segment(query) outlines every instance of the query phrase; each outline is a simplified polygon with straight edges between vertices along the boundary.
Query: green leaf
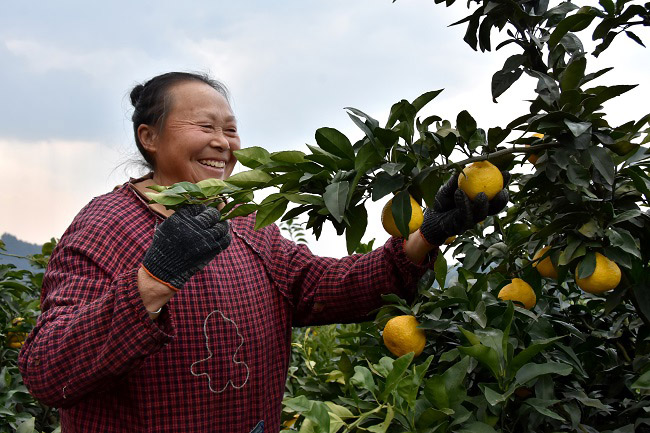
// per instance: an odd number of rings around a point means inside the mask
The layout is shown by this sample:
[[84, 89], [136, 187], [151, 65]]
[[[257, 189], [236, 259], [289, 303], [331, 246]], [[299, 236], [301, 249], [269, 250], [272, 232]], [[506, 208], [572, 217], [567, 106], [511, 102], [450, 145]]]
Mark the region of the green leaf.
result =
[[539, 413], [547, 417], [561, 421], [565, 421], [565, 419], [547, 407], [557, 404], [560, 400], [545, 400], [534, 398], [530, 398], [525, 401], [525, 404], [533, 408]]
[[502, 347], [501, 352], [504, 357], [508, 362], [508, 346], [510, 331], [512, 323], [514, 316], [514, 306], [513, 302], [509, 301], [506, 310], [505, 314], [503, 316], [503, 334], [501, 343]]
[[16, 433], [37, 433], [39, 432], [35, 432], [35, 419], [36, 418], [32, 417], [31, 418], [21, 423], [17, 428]]
[[539, 94], [540, 99], [547, 105], [553, 105], [559, 100], [560, 96], [560, 90], [554, 78], [550, 76], [537, 71], [531, 70], [525, 71], [530, 75], [538, 78], [537, 87], [535, 91]]
[[511, 131], [509, 128], [503, 129], [499, 127], [493, 128], [488, 128], [488, 144], [491, 150], [496, 149], [497, 145], [507, 138]]
[[487, 139], [484, 129], [478, 128], [472, 135], [468, 143], [469, 148], [473, 150], [479, 147], [487, 144]]
[[405, 182], [405, 179], [403, 175], [390, 176], [384, 172], [379, 172], [372, 183], [372, 200], [376, 201], [389, 194], [403, 187]]
[[420, 384], [424, 378], [427, 371], [434, 358], [434, 355], [430, 355], [425, 361], [419, 364], [414, 366], [414, 374], [415, 382], [416, 386]]
[[402, 100], [394, 104], [391, 108], [388, 119], [386, 124], [386, 128], [392, 128], [398, 120], [401, 120], [403, 124], [408, 128], [404, 137], [405, 141], [412, 131], [412, 125], [416, 114], [416, 110], [414, 106], [406, 100]]
[[577, 270], [577, 274], [578, 278], [583, 279], [588, 277], [592, 275], [595, 269], [596, 265], [596, 255], [592, 252], [588, 252], [585, 257], [578, 266]]
[[576, 32], [585, 29], [596, 16], [580, 13], [576, 14], [572, 15], [565, 18], [556, 26], [554, 31], [551, 34], [548, 41], [549, 48], [553, 47], [569, 32]]
[[294, 150], [290, 151], [285, 151], [275, 152], [270, 155], [270, 159], [277, 162], [281, 162], [285, 163], [296, 164], [305, 162], [305, 153], [299, 151]]
[[584, 110], [588, 113], [590, 113], [597, 109], [601, 104], [630, 90], [636, 87], [636, 85], [616, 85], [612, 86], [600, 86], [590, 90], [587, 92], [594, 94], [594, 97], [586, 99], [583, 104]]
[[314, 432], [329, 433], [330, 427], [330, 417], [327, 410], [327, 406], [323, 403], [318, 401], [314, 401], [310, 410], [304, 413], [305, 418], [311, 421], [314, 425]]
[[349, 409], [344, 406], [339, 405], [332, 402], [327, 401], [325, 403], [328, 409], [328, 412], [337, 415], [340, 419], [345, 419], [354, 417], [354, 415]]
[[348, 138], [336, 129], [324, 127], [317, 130], [315, 136], [316, 141], [319, 147], [326, 151], [343, 159], [354, 160], [355, 156], [353, 148]]
[[366, 142], [359, 150], [356, 156], [355, 161], [355, 169], [358, 173], [363, 174], [370, 169], [375, 168], [381, 165], [384, 160], [382, 155], [378, 153], [375, 146], [370, 142]]
[[385, 386], [380, 398], [385, 401], [386, 401], [391, 392], [396, 388], [408, 368], [414, 357], [414, 353], [411, 352], [393, 361], [392, 365], [392, 369], [387, 376]]
[[466, 397], [466, 390], [463, 385], [464, 380], [469, 366], [469, 357], [464, 357], [448, 369], [441, 375], [435, 375], [425, 381], [424, 394], [431, 404], [438, 409], [445, 409], [449, 408], [454, 409], [460, 406]]
[[464, 425], [462, 429], [458, 430], [457, 429], [457, 433], [497, 433], [494, 428], [487, 424], [480, 422], [471, 422], [471, 423]]
[[569, 375], [573, 369], [571, 365], [563, 363], [551, 362], [543, 364], [528, 363], [521, 367], [516, 373], [515, 377], [518, 384], [523, 385], [540, 376], [548, 374], [557, 374], [563, 376]]
[[330, 213], [339, 223], [343, 221], [343, 218], [346, 207], [349, 188], [349, 181], [342, 181], [330, 184], [326, 188], [323, 197], [327, 209]]
[[620, 228], [614, 229], [608, 229], [606, 233], [612, 245], [613, 246], [618, 247], [624, 251], [635, 256], [640, 259], [642, 259], [639, 246], [637, 242], [633, 236], [627, 230]]
[[297, 412], [305, 412], [311, 408], [312, 402], [307, 399], [308, 398], [303, 395], [300, 396], [283, 400], [283, 405]]
[[255, 217], [255, 231], [274, 223], [282, 217], [289, 201], [283, 197], [278, 197], [277, 199], [269, 202], [260, 204], [257, 211], [257, 215]]
[[380, 424], [368, 427], [367, 426], [367, 430], [372, 433], [385, 433], [390, 425], [394, 417], [394, 411], [392, 406], [388, 405], [386, 417], [384, 421]]
[[603, 148], [594, 146], [589, 148], [589, 152], [591, 156], [592, 161], [596, 169], [606, 181], [610, 185], [614, 185], [615, 171], [615, 165], [611, 157], [608, 152]]
[[565, 92], [569, 90], [578, 88], [584, 75], [586, 67], [586, 57], [581, 57], [571, 61], [565, 70], [562, 74], [562, 77], [560, 82], [560, 86], [563, 92]]
[[156, 192], [161, 192], [167, 189], [167, 187], [166, 186], [158, 185], [151, 185], [146, 187], [148, 189], [150, 189]]
[[484, 386], [483, 389], [484, 394], [487, 401], [491, 406], [495, 406], [504, 402], [508, 400], [512, 395], [516, 389], [516, 387], [512, 386], [503, 394], [499, 393], [488, 386]]
[[441, 288], [444, 288], [445, 286], [446, 277], [448, 269], [447, 262], [443, 254], [440, 251], [437, 255], [436, 260], [434, 266], [435, 278]]
[[646, 390], [650, 390], [650, 370], [648, 371], [647, 371], [639, 377], [632, 383], [631, 388], [632, 389]]
[[544, 350], [549, 346], [562, 338], [563, 337], [555, 337], [536, 341], [517, 354], [508, 365], [509, 377], [513, 377], [523, 365], [527, 364], [533, 357]]
[[465, 141], [469, 143], [470, 139], [474, 133], [477, 129], [477, 124], [474, 118], [470, 115], [468, 111], [464, 110], [458, 114], [457, 119], [457, 128], [461, 136]]
[[484, 301], [480, 301], [477, 305], [475, 311], [464, 311], [463, 314], [472, 319], [483, 329], [487, 324], [486, 306]]
[[408, 238], [409, 234], [409, 224], [412, 212], [409, 192], [405, 190], [395, 194], [392, 200], [391, 210], [395, 221], [396, 226], [404, 238]]
[[263, 165], [267, 164], [270, 160], [270, 156], [269, 152], [265, 148], [255, 146], [233, 151], [233, 154], [241, 164], [249, 168], [256, 168]]
[[267, 173], [260, 170], [250, 170], [235, 174], [229, 177], [227, 181], [230, 184], [243, 188], [254, 188], [263, 186], [272, 180], [272, 176]]
[[586, 406], [595, 408], [604, 411], [608, 413], [613, 409], [608, 405], [603, 404], [600, 400], [588, 397], [583, 391], [574, 391], [564, 392], [564, 396], [568, 398], [573, 398], [577, 400], [581, 403]]
[[146, 194], [149, 199], [155, 203], [161, 204], [165, 206], [174, 206], [185, 202], [188, 200], [185, 196], [174, 194], [174, 195], [166, 193], [166, 191], [153, 193], [154, 192], [147, 192]]
[[415, 107], [416, 112], [420, 111], [420, 110], [441, 93], [445, 89], [438, 89], [440, 90], [430, 91], [423, 94], [417, 98], [412, 102], [413, 107]]
[[362, 388], [364, 388], [372, 392], [376, 391], [376, 385], [373, 379], [372, 373], [368, 368], [361, 366], [354, 366], [354, 374], [350, 381], [353, 385]]
[[608, 14], [613, 15], [615, 14], [616, 10], [613, 0], [599, 0], [599, 3]]
[[623, 211], [610, 221], [610, 225], [615, 225], [620, 223], [623, 222], [635, 219], [639, 216], [643, 214], [641, 211], [637, 209], [633, 209], [631, 210]]
[[589, 238], [593, 238], [600, 232], [600, 228], [599, 228], [597, 223], [595, 220], [591, 219], [582, 225], [578, 230], [582, 235]]
[[362, 238], [366, 231], [368, 220], [367, 210], [363, 204], [359, 204], [359, 205], [348, 210], [348, 217], [349, 225], [346, 229], [346, 243], [348, 254], [353, 254], [360, 244]]
[[500, 370], [500, 365], [498, 353], [492, 348], [479, 344], [469, 347], [458, 347], [458, 349], [462, 354], [471, 356], [489, 368], [495, 378], [499, 379], [503, 376]]
[[461, 326], [458, 327], [458, 328], [468, 341], [471, 345], [476, 345], [480, 344], [480, 339], [473, 333], [465, 329]]
[[500, 70], [493, 74], [491, 82], [491, 91], [493, 99], [493, 102], [497, 103], [496, 99], [512, 86], [512, 84], [518, 80], [521, 76], [524, 70], [518, 68], [512, 71], [508, 71]]
[[325, 168], [332, 171], [338, 171], [341, 160], [342, 159], [318, 147], [307, 144], [307, 147], [312, 151], [312, 155], [306, 155], [305, 158], [310, 161], [313, 161], [321, 165]]
[[592, 125], [590, 122], [574, 122], [568, 119], [564, 119], [564, 122], [567, 126], [571, 132], [574, 137], [578, 137], [591, 129]]
[[231, 188], [230, 185], [222, 180], [213, 178], [205, 179], [195, 184], [200, 190], [204, 196], [208, 197], [217, 195], [226, 189]]

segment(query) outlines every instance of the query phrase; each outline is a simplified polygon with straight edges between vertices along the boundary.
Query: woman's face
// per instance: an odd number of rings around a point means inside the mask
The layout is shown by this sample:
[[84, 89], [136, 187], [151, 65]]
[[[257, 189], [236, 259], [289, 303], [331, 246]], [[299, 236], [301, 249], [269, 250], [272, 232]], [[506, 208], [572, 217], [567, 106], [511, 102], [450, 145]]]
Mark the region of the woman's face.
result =
[[161, 129], [142, 124], [138, 131], [144, 146], [153, 156], [155, 163], [153, 179], [158, 185], [169, 185], [182, 181], [187, 181], [195, 183], [208, 178], [226, 179], [232, 173], [236, 160], [232, 152], [241, 148], [236, 121], [226, 98], [209, 85], [198, 81], [188, 81], [177, 84], [170, 89], [171, 108], [167, 111]]

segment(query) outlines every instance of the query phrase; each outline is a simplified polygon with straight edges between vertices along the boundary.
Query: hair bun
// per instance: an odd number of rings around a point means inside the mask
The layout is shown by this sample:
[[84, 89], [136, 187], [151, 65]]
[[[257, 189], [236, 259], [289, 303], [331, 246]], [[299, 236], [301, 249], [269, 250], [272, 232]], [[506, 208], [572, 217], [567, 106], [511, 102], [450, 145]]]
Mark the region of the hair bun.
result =
[[130, 94], [131, 103], [135, 108], [141, 97], [142, 93], [144, 89], [144, 85], [140, 84], [137, 84], [132, 90]]

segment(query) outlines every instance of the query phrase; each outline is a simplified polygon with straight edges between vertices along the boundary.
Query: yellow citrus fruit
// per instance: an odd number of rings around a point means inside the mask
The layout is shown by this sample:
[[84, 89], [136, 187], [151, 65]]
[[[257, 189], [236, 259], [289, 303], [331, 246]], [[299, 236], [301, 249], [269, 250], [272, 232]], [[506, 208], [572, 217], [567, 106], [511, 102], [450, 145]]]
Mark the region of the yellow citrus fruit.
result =
[[[382, 211], [381, 219], [384, 229], [391, 235], [397, 237], [403, 237], [396, 225], [391, 209], [392, 203], [392, 199], [387, 202]], [[411, 217], [409, 223], [409, 234], [414, 232], [422, 225], [423, 219], [423, 213], [421, 207], [414, 198], [410, 195], [411, 213]]]
[[[23, 332], [19, 332], [9, 331], [6, 336], [7, 342], [9, 347], [18, 349], [22, 347], [27, 337], [27, 333]], [[18, 317], [13, 319], [11, 323], [13, 327], [18, 327], [23, 323], [25, 319], [21, 317]]]
[[548, 246], [543, 248], [536, 253], [533, 258], [533, 265], [537, 270], [542, 277], [557, 279], [558, 275], [557, 271], [553, 265], [550, 256], [548, 256], [540, 261], [539, 259], [551, 248]]
[[410, 315], [402, 315], [390, 319], [387, 323], [383, 331], [383, 339], [384, 343], [391, 353], [396, 356], [402, 356], [413, 351], [416, 357], [423, 351], [426, 341], [425, 332], [421, 329], [416, 328], [419, 324], [414, 316]]
[[536, 305], [536, 296], [531, 286], [520, 278], [513, 278], [511, 283], [503, 287], [498, 294], [498, 298], [505, 301], [509, 300], [518, 302], [524, 305], [525, 308], [530, 310]]
[[578, 270], [576, 267], [575, 277], [576, 283], [583, 291], [594, 294], [600, 294], [613, 289], [618, 286], [621, 279], [621, 270], [617, 264], [603, 255], [597, 252], [596, 254], [596, 266], [592, 275], [583, 279], [578, 278]]
[[[535, 154], [529, 154], [528, 161], [535, 165], [540, 156], [541, 155]], [[537, 133], [533, 133], [532, 136], [540, 139], [544, 138], [544, 134]]]
[[448, 245], [454, 242], [457, 236], [450, 236], [452, 237], [448, 237], [444, 242], [445, 245]]
[[484, 192], [490, 200], [500, 192], [503, 188], [503, 177], [499, 169], [489, 161], [478, 161], [464, 168], [462, 173], [458, 176], [458, 185], [460, 189], [464, 191], [472, 201], [480, 192]]
[[283, 424], [285, 427], [290, 428], [295, 424], [300, 415], [301, 414], [295, 414], [293, 418], [286, 421]]

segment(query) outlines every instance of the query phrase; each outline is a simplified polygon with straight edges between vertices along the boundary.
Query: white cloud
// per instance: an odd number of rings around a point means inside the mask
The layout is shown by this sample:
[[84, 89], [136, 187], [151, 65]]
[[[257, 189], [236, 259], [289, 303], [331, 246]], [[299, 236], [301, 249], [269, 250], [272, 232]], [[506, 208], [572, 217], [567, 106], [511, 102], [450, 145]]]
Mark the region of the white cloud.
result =
[[[120, 143], [134, 150], [128, 118], [130, 105], [124, 97], [132, 85], [168, 70], [206, 70], [225, 82], [232, 91], [244, 146], [260, 145], [271, 150], [304, 149], [304, 142], [314, 143], [314, 130], [325, 125], [338, 128], [355, 140], [361, 135], [342, 109], [346, 106], [356, 107], [384, 122], [391, 104], [403, 98], [412, 100], [424, 91], [446, 88], [424, 114], [436, 114], [454, 121], [459, 111], [467, 108], [482, 128], [501, 126], [529, 109], [526, 100], [534, 98], [534, 80], [526, 77], [492, 104], [490, 78], [508, 56], [510, 48], [491, 53], [474, 52], [461, 40], [466, 26], [446, 27], [468, 13], [463, 6], [449, 8], [429, 2], [400, 0], [395, 4], [373, 0], [334, 0], [326, 2], [215, 2], [205, 2], [191, 11], [176, 2], [160, 3], [144, 21], [139, 20], [147, 11], [143, 4], [103, 3], [101, 16], [92, 8], [83, 8], [73, 15], [74, 1], [56, 19], [15, 12], [0, 19], [0, 54], [7, 50], [0, 89], [15, 106], [4, 114], [3, 131], [17, 139], [0, 139], [0, 181], [7, 186], [0, 197], [4, 206], [1, 229], [37, 243], [61, 234], [78, 210], [90, 200], [128, 177], [118, 165], [125, 157], [105, 143]], [[617, 68], [596, 83], [641, 83], [638, 89], [607, 104], [612, 125], [641, 116], [634, 102], [650, 100], [647, 76], [650, 60], [645, 49], [620, 36], [598, 62], [589, 56], [589, 70], [613, 65]], [[325, 255], [345, 255], [345, 243], [327, 224], [320, 242], [311, 249]], [[383, 201], [371, 204], [369, 229], [364, 241], [376, 236], [379, 245], [387, 238], [378, 219]], [[39, 141], [25, 138], [29, 132], [48, 139]]]
[[3, 156], [0, 160], [0, 201], [3, 205], [2, 218], [0, 233], [9, 232], [26, 241], [40, 243], [47, 241], [52, 237], [60, 237], [79, 210], [95, 196], [108, 192], [120, 182], [121, 174], [118, 167], [123, 156], [99, 143], [85, 142], [51, 141], [25, 142], [16, 140], [0, 140], [0, 152]]

